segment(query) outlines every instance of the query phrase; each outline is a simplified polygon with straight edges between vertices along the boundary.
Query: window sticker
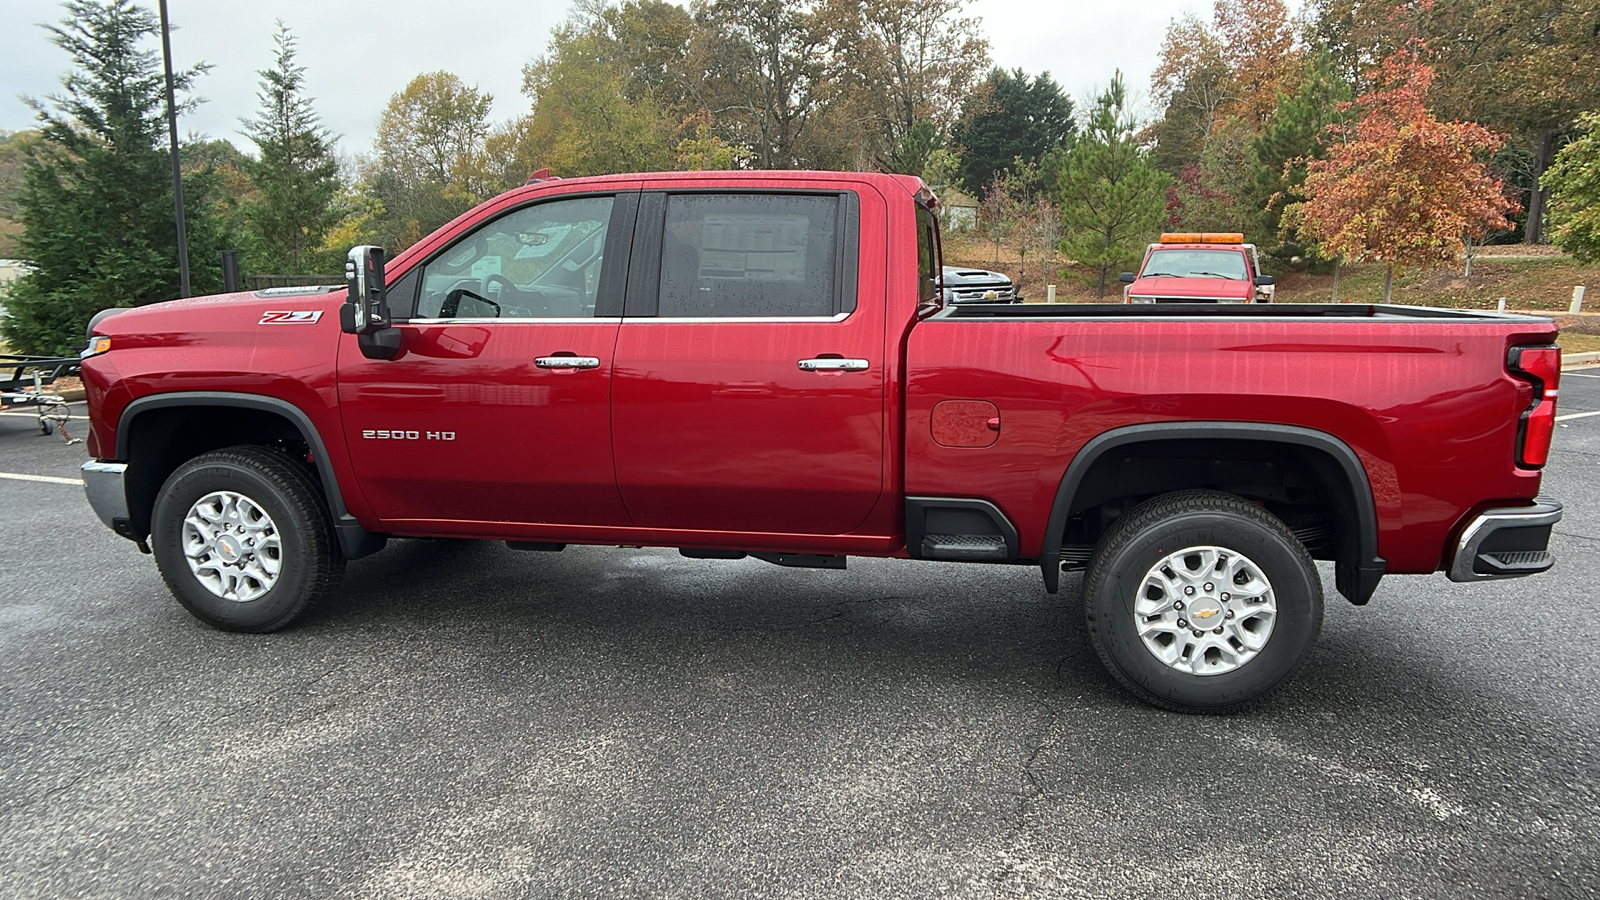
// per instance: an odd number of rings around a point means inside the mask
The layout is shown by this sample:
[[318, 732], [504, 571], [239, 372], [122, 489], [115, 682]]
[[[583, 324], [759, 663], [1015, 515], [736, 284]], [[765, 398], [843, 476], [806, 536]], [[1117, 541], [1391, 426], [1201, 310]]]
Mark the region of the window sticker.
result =
[[811, 223], [809, 217], [802, 215], [725, 215], [706, 215], [702, 226], [699, 277], [703, 279], [735, 279], [793, 282], [805, 281], [807, 242]]

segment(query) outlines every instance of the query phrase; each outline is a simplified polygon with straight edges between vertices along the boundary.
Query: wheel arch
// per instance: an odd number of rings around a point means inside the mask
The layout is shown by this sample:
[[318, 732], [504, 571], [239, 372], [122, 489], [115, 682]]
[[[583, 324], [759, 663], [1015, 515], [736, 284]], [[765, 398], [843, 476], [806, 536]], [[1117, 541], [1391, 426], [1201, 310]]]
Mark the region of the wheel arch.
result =
[[[129, 462], [126, 488], [132, 537], [141, 538], [149, 534], [150, 517], [159, 488], [177, 467], [200, 453], [242, 443], [302, 442], [312, 455], [316, 476], [334, 521], [340, 547], [350, 560], [381, 550], [386, 538], [366, 531], [347, 508], [325, 444], [310, 417], [296, 405], [278, 398], [243, 393], [206, 391], [168, 393], [145, 396], [130, 402], [120, 415], [116, 435], [115, 459]], [[208, 416], [206, 427], [213, 433], [201, 438], [196, 416]]]
[[1290, 448], [1307, 457], [1334, 502], [1334, 510], [1350, 539], [1342, 543], [1335, 557], [1337, 590], [1354, 604], [1364, 604], [1371, 597], [1387, 567], [1378, 550], [1378, 524], [1376, 506], [1367, 473], [1358, 455], [1347, 443], [1332, 434], [1306, 427], [1230, 421], [1192, 421], [1137, 424], [1110, 430], [1091, 439], [1075, 455], [1063, 474], [1047, 523], [1040, 552], [1040, 563], [1047, 590], [1053, 594], [1059, 589], [1061, 550], [1068, 522], [1086, 494], [1084, 484], [1097, 465], [1143, 445], [1171, 447], [1181, 442], [1218, 441], [1237, 446]]

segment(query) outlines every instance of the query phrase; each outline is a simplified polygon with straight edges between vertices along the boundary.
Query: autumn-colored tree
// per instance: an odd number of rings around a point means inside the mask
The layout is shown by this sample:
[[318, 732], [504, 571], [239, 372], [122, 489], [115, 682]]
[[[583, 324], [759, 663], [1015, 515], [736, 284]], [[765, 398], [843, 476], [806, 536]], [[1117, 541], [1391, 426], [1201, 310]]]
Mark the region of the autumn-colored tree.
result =
[[1383, 301], [1390, 301], [1395, 266], [1435, 266], [1454, 261], [1462, 251], [1464, 234], [1481, 234], [1485, 229], [1510, 227], [1506, 216], [1515, 206], [1482, 160], [1503, 144], [1503, 138], [1476, 123], [1442, 122], [1425, 105], [1433, 73], [1412, 47], [1388, 56], [1374, 80], [1376, 88], [1356, 99], [1357, 119], [1329, 127], [1334, 139], [1326, 159], [1310, 161], [1305, 186], [1306, 199], [1292, 213], [1303, 236], [1318, 243], [1323, 255], [1335, 259], [1378, 260], [1388, 264]]
[[1531, 158], [1526, 181], [1518, 186], [1528, 194], [1526, 242], [1542, 242], [1546, 194], [1538, 182], [1582, 112], [1600, 108], [1600, 77], [1596, 77], [1594, 60], [1600, 57], [1600, 0], [1431, 0], [1396, 4], [1395, 0], [1312, 0], [1313, 32], [1330, 43], [1337, 61], [1356, 74], [1366, 63], [1420, 40], [1421, 57], [1439, 76], [1431, 99], [1441, 117], [1473, 120], [1512, 136]]
[[694, 27], [689, 54], [691, 69], [702, 73], [692, 92], [697, 105], [712, 111], [714, 134], [733, 145], [748, 149], [756, 168], [843, 168], [855, 152], [847, 146], [815, 140], [840, 96], [831, 76], [828, 48], [832, 36], [815, 4], [775, 0], [697, 0], [693, 6]]
[[1171, 23], [1164, 37], [1159, 62], [1152, 76], [1152, 94], [1164, 109], [1163, 118], [1153, 129], [1157, 144], [1156, 163], [1174, 174], [1197, 159], [1208, 147], [1211, 138], [1227, 119], [1240, 118], [1256, 129], [1274, 112], [1280, 95], [1294, 92], [1303, 67], [1296, 26], [1284, 0], [1216, 0], [1210, 24], [1189, 13]]
[[502, 190], [521, 183], [529, 172], [546, 166], [566, 177], [671, 168], [673, 161], [674, 133], [688, 99], [687, 58], [692, 22], [688, 11], [661, 0], [634, 0], [614, 5], [595, 0], [579, 0], [568, 20], [556, 27], [546, 53], [523, 68], [523, 91], [533, 102], [531, 113], [489, 135], [491, 178]]
[[419, 75], [389, 101], [379, 120], [375, 155], [363, 168], [362, 177], [381, 210], [374, 237], [396, 253], [496, 191], [497, 186], [482, 183], [484, 145], [490, 129], [488, 115], [493, 98], [446, 71]]
[[566, 177], [664, 169], [672, 166], [672, 122], [650, 94], [631, 99], [626, 91], [627, 74], [612, 66], [563, 50], [525, 70], [524, 92], [534, 99], [534, 106], [517, 139], [519, 156], [526, 158], [534, 169], [546, 166]]
[[872, 155], [864, 161], [887, 171], [904, 170], [913, 161], [930, 136], [944, 137], [955, 124], [962, 103], [989, 65], [989, 42], [982, 36], [978, 19], [963, 14], [966, 0], [826, 0], [818, 6], [819, 19], [832, 36], [830, 77], [844, 95], [848, 118], [861, 131], [859, 141]]
[[1544, 184], [1552, 193], [1553, 242], [1583, 261], [1600, 261], [1600, 112], [1585, 114], [1581, 122], [1588, 132], [1564, 147], [1544, 178]]
[[1279, 240], [1292, 245], [1300, 244], [1295, 229], [1283, 227], [1282, 212], [1288, 205], [1302, 201], [1307, 162], [1326, 156], [1324, 141], [1328, 126], [1348, 115], [1351, 88], [1335, 71], [1329, 52], [1322, 50], [1309, 59], [1296, 93], [1283, 96], [1262, 132], [1254, 141], [1247, 158], [1253, 157], [1254, 195], [1261, 231], [1256, 236], [1261, 244]]
[[724, 141], [711, 132], [709, 112], [703, 110], [695, 115], [685, 119], [679, 131], [684, 135], [675, 146], [674, 153], [678, 169], [686, 171], [729, 170], [739, 168], [743, 159], [739, 149]]
[[0, 258], [10, 258], [16, 254], [15, 238], [23, 230], [18, 220], [19, 208], [17, 197], [21, 189], [26, 148], [39, 137], [38, 132], [30, 130], [12, 132], [0, 131]]

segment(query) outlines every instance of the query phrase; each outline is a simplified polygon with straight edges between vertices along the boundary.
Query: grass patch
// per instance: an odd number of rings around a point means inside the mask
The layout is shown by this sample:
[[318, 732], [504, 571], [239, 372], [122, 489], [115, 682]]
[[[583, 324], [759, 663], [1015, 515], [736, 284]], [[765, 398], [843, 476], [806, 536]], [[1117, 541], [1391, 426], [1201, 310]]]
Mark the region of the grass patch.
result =
[[1557, 343], [1565, 353], [1600, 352], [1600, 335], [1583, 334], [1563, 331], [1557, 336]]

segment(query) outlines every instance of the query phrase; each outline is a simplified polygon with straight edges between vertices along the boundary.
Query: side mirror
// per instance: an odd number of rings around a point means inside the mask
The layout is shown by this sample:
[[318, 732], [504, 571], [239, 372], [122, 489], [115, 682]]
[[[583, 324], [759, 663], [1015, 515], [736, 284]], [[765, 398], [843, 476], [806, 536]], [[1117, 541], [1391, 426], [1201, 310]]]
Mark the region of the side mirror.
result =
[[1275, 284], [1275, 280], [1273, 276], [1259, 275], [1255, 277], [1254, 282], [1255, 286], [1271, 286]]
[[1127, 284], [1131, 284], [1136, 281], [1136, 277], [1135, 273], [1129, 272], [1122, 272], [1119, 276], [1119, 282]]
[[348, 255], [345, 272], [350, 292], [340, 311], [341, 331], [358, 336], [358, 345], [363, 355], [370, 359], [394, 359], [400, 355], [402, 334], [391, 327], [390, 312], [387, 302], [384, 265], [385, 255], [381, 247], [364, 245], [352, 248]]
[[341, 310], [341, 328], [345, 333], [368, 335], [389, 327], [389, 318], [384, 271], [384, 251], [377, 246], [365, 245], [352, 248], [348, 254], [345, 270], [349, 291], [348, 298]]

